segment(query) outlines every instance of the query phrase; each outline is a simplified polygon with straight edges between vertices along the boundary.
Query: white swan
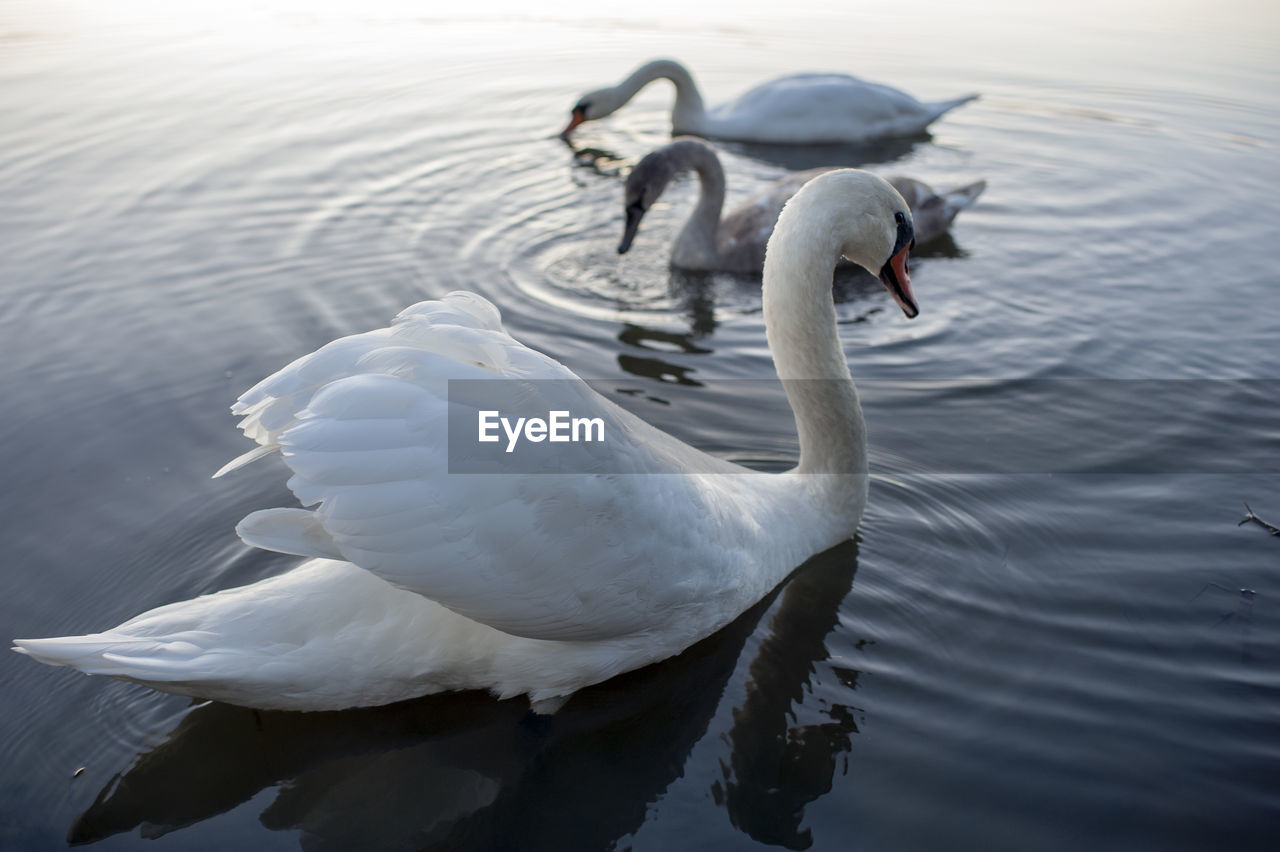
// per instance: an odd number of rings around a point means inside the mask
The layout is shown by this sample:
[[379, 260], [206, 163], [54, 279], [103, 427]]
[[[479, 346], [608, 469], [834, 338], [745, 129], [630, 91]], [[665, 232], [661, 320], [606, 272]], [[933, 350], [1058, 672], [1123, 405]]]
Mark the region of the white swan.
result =
[[[714, 150], [699, 140], [681, 138], [649, 153], [637, 163], [627, 178], [624, 191], [625, 227], [617, 252], [628, 252], [644, 216], [678, 174], [692, 170], [697, 174], [700, 186], [698, 203], [672, 245], [671, 264], [677, 268], [758, 273], [763, 269], [766, 245], [785, 203], [810, 179], [832, 169], [822, 168], [787, 175], [722, 216], [726, 185], [724, 170]], [[972, 204], [985, 188], [985, 180], [937, 193], [921, 181], [895, 175], [887, 179], [907, 201], [912, 213], [917, 243], [925, 243], [945, 233], [959, 211]]]
[[[866, 500], [867, 456], [863, 416], [838, 335], [831, 295], [832, 268], [841, 254], [880, 274], [911, 316], [916, 312], [906, 271], [912, 224], [905, 202], [887, 183], [867, 173], [849, 170], [825, 174], [800, 191], [786, 208], [770, 245], [763, 295], [767, 337], [797, 421], [800, 464], [787, 474], [759, 474], [705, 455], [605, 400], [559, 363], [509, 338], [490, 302], [462, 291], [403, 310], [391, 327], [339, 339], [294, 362], [244, 394], [234, 407], [245, 433], [261, 445], [219, 473], [278, 449], [293, 472], [289, 486], [310, 510], [274, 509], [251, 513], [236, 529], [250, 545], [315, 557], [282, 576], [153, 610], [101, 634], [15, 641], [16, 649], [43, 662], [139, 682], [164, 691], [267, 709], [324, 710], [385, 703], [445, 690], [479, 689], [551, 704], [578, 689], [675, 654], [731, 621], [788, 575], [797, 564], [853, 535]], [[446, 421], [463, 403], [451, 400], [448, 379], [513, 379], [534, 399], [604, 420], [611, 443], [562, 447], [607, 447], [608, 459], [585, 452], [572, 463], [628, 473], [450, 475]]]
[[642, 65], [618, 85], [585, 93], [573, 108], [570, 122], [560, 135], [565, 139], [581, 123], [610, 115], [637, 94], [647, 84], [662, 77], [671, 80], [677, 90], [672, 113], [673, 133], [736, 141], [777, 144], [830, 144], [863, 142], [879, 138], [918, 135], [944, 113], [978, 97], [974, 94], [945, 101], [923, 102], [900, 90], [842, 74], [799, 74], [768, 81], [717, 107], [706, 109], [690, 72], [677, 62], [660, 58]]

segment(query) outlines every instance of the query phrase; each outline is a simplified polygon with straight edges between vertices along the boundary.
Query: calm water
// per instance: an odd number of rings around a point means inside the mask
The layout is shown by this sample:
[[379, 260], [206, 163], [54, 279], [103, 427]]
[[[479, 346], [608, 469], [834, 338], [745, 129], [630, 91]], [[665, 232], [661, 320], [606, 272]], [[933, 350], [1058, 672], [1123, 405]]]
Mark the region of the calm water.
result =
[[681, 657], [585, 691], [550, 719], [473, 693], [342, 714], [255, 714], [0, 656], [0, 848], [61, 849], [69, 838], [107, 849], [604, 849], [1268, 848], [1280, 823], [1280, 540], [1237, 522], [1244, 502], [1280, 522], [1280, 303], [1276, 298], [1280, 16], [1271, 2], [1147, 4], [1118, 0], [1048, 17], [1016, 3], [852, 7], [806, 3], [691, 21], [674, 2], [616, 11], [569, 7], [537, 19], [481, 2], [471, 17], [425, 15], [414, 4], [362, 3], [356, 12], [242, 5], [0, 4], [0, 339], [3, 638], [93, 632], [151, 607], [281, 573], [295, 560], [244, 548], [232, 527], [250, 509], [290, 504], [280, 464], [264, 464], [214, 482], [208, 475], [247, 447], [225, 406], [256, 380], [334, 337], [382, 325], [403, 306], [460, 287], [498, 303], [513, 334], [595, 380], [621, 404], [709, 451], [769, 468], [793, 462], [797, 449], [764, 342], [756, 281], [670, 272], [665, 252], [696, 190], [687, 180], [650, 214], [632, 254], [619, 258], [621, 174], [666, 137], [669, 90], [656, 85], [619, 114], [578, 132], [579, 156], [554, 138], [576, 97], [658, 54], [684, 59], [712, 102], [790, 70], [847, 70], [935, 99], [978, 90], [984, 97], [937, 123], [933, 137], [867, 151], [723, 149], [733, 200], [796, 166], [854, 164], [944, 185], [986, 178], [990, 188], [944, 240], [921, 251], [913, 276], [923, 313], [907, 322], [878, 285], [844, 277], [836, 286], [844, 341], [871, 418], [875, 481], [859, 540], [812, 559], [777, 594]]

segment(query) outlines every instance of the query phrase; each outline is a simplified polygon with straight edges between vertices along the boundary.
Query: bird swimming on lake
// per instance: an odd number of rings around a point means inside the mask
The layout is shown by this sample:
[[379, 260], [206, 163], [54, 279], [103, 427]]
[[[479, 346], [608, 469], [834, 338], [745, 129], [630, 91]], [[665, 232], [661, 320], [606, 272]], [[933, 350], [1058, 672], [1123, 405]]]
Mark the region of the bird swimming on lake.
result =
[[[800, 451], [796, 468], [776, 475], [750, 471], [688, 445], [602, 397], [559, 362], [514, 340], [504, 331], [497, 308], [475, 293], [457, 292], [404, 309], [389, 327], [341, 338], [285, 367], [243, 394], [232, 409], [258, 447], [225, 466], [217, 476], [277, 451], [293, 474], [287, 484], [304, 507], [256, 510], [236, 527], [247, 544], [308, 558], [281, 576], [153, 609], [99, 634], [15, 641], [15, 650], [47, 663], [140, 683], [163, 691], [263, 709], [328, 710], [384, 704], [441, 691], [480, 689], [502, 698], [522, 695], [548, 713], [574, 691], [674, 655], [728, 624], [786, 578], [798, 564], [854, 535], [867, 498], [866, 425], [838, 332], [831, 290], [833, 267], [841, 255], [877, 274], [908, 317], [918, 314], [907, 265], [914, 230], [907, 203], [887, 182], [866, 172], [840, 169], [816, 177], [787, 203], [771, 238], [762, 294], [768, 344], [796, 420]], [[476, 418], [449, 385], [458, 379], [497, 380], [536, 406], [601, 419], [613, 442], [564, 445], [562, 473], [451, 474], [460, 450], [449, 441], [451, 416]]]
[[572, 109], [570, 122], [560, 134], [565, 140], [581, 123], [604, 118], [623, 106], [651, 81], [666, 78], [675, 85], [675, 100], [672, 110], [672, 134], [736, 141], [778, 144], [826, 144], [855, 143], [889, 137], [918, 135], [945, 113], [978, 97], [973, 94], [943, 101], [923, 102], [897, 89], [844, 74], [827, 73], [791, 75], [763, 83], [728, 102], [707, 109], [690, 72], [682, 64], [665, 58], [645, 63], [617, 85], [585, 93]]
[[[624, 191], [625, 230], [618, 246], [619, 254], [629, 251], [643, 218], [676, 176], [689, 170], [696, 173], [700, 184], [698, 202], [671, 246], [671, 265], [677, 268], [757, 273], [763, 270], [766, 246], [784, 205], [806, 182], [831, 169], [816, 169], [794, 173], [771, 184], [726, 213], [722, 213], [726, 191], [725, 173], [718, 157], [712, 147], [697, 139], [679, 139], [651, 152], [638, 162], [626, 179]], [[985, 188], [985, 180], [937, 193], [916, 179], [898, 176], [887, 178], [908, 203], [912, 213], [916, 243], [924, 243], [945, 233], [958, 212], [973, 203]]]

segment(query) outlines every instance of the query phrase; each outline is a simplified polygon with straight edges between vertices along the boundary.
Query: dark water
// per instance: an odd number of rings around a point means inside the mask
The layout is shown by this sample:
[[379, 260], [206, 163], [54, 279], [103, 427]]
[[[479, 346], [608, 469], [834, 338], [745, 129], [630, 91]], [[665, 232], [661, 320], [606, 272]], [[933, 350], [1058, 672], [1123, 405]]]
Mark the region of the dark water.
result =
[[934, 99], [978, 90], [984, 97], [939, 122], [932, 137], [868, 150], [784, 151], [725, 145], [731, 199], [794, 167], [843, 162], [945, 185], [985, 178], [990, 188], [945, 240], [921, 250], [913, 276], [923, 313], [907, 322], [876, 285], [844, 278], [837, 287], [843, 337], [871, 419], [875, 481], [859, 540], [816, 557], [773, 597], [681, 657], [583, 692], [552, 718], [529, 717], [524, 703], [465, 694], [342, 714], [250, 713], [0, 656], [0, 848], [48, 849], [88, 840], [102, 848], [819, 849], [1270, 849], [1280, 824], [1280, 540], [1238, 521], [1244, 504], [1280, 522], [1280, 305], [1276, 297], [1280, 22], [1272, 4], [1242, 0], [1158, 9], [1125, 0], [1050, 14], [1010, 3], [834, 10], [818, 3], [680, 14], [680, 3], [598, 14], [574, 8], [539, 19], [480, 3], [472, 20], [425, 13], [414, 4], [366, 3], [347, 13], [303, 4], [194, 6], [0, 5], [0, 371], [4, 638], [105, 629], [147, 608], [278, 574], [293, 560], [241, 546], [232, 527], [249, 510], [290, 503], [279, 465], [264, 464], [212, 482], [208, 475], [246, 447], [225, 407], [255, 380], [334, 337], [382, 325], [404, 305], [465, 287], [494, 300], [515, 336], [556, 357], [650, 421], [717, 454], [772, 468], [796, 458], [790, 414], [763, 387], [772, 376], [754, 281], [670, 272], [665, 253], [695, 190], [688, 181], [651, 213], [632, 253], [619, 259], [620, 174], [666, 136], [661, 86], [576, 138], [601, 153], [576, 156], [554, 137], [576, 96], [659, 54], [685, 60], [713, 102], [765, 77], [796, 70], [849, 70]]

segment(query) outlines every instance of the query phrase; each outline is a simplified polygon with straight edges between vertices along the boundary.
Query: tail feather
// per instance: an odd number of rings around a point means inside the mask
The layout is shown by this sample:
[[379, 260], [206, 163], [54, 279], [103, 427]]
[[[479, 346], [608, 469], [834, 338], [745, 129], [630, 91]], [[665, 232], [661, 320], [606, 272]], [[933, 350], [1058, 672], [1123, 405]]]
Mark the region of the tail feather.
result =
[[942, 191], [938, 194], [943, 198], [948, 212], [948, 220], [953, 219], [957, 213], [973, 204], [986, 188], [986, 180], [980, 180], [971, 184]]
[[977, 99], [980, 96], [976, 93], [949, 100], [929, 102], [925, 105], [929, 110], [928, 124], [951, 110]]
[[[243, 586], [157, 607], [106, 631], [89, 635], [14, 640], [12, 649], [43, 663], [139, 683], [165, 692], [265, 709], [334, 710], [360, 705], [387, 703], [457, 686], [474, 654], [473, 641], [503, 643], [511, 637], [458, 615], [425, 598], [401, 590], [348, 562], [315, 558], [286, 573]], [[279, 527], [283, 536], [294, 525], [305, 534], [301, 517], [286, 519]], [[431, 679], [436, 668], [445, 673], [437, 683]]]
[[191, 642], [176, 639], [166, 640], [107, 632], [87, 635], [36, 639], [15, 639], [13, 650], [49, 665], [73, 667], [86, 673], [126, 678], [148, 682], [187, 680], [191, 677], [190, 661], [204, 653], [205, 649]]

